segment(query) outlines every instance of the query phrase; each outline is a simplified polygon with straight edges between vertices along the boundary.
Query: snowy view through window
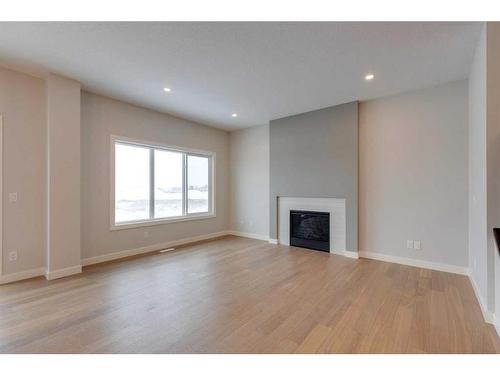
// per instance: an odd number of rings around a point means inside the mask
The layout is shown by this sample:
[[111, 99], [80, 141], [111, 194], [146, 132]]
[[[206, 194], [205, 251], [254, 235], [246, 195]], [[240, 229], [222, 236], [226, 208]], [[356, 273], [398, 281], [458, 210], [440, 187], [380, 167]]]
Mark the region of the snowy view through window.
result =
[[155, 219], [178, 216], [182, 215], [182, 199], [183, 179], [182, 164], [183, 154], [161, 150], [155, 150]]
[[117, 144], [115, 148], [115, 221], [119, 222], [144, 220], [149, 218], [149, 149], [145, 148], [120, 144]]
[[188, 171], [187, 181], [188, 187], [188, 213], [197, 213], [208, 212], [208, 158], [188, 155], [187, 159]]
[[[116, 143], [115, 148], [115, 222], [120, 223], [183, 216], [183, 153], [154, 148], [154, 200], [152, 217], [150, 217], [150, 148], [120, 143]], [[186, 159], [187, 165], [187, 210], [189, 214], [200, 213], [207, 213], [209, 209], [209, 157], [187, 155]]]

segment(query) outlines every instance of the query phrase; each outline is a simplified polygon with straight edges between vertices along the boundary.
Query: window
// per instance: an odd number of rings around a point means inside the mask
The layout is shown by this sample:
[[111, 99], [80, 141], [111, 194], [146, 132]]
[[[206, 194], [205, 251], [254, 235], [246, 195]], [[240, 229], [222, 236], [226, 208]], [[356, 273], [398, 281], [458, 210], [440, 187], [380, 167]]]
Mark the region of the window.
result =
[[133, 145], [119, 144], [117, 143], [115, 149], [115, 218], [116, 222], [138, 221], [148, 219], [150, 214], [150, 172], [149, 164], [150, 162], [149, 149]]
[[114, 184], [112, 191], [113, 196], [112, 203], [111, 221], [112, 229], [119, 229], [182, 220], [186, 220], [214, 216], [213, 207], [213, 160], [214, 154], [208, 152], [185, 150], [174, 147], [148, 144], [138, 141], [112, 137], [112, 180]]
[[187, 169], [188, 173], [187, 180], [188, 189], [187, 191], [188, 195], [187, 208], [188, 213], [194, 213], [207, 212], [209, 205], [208, 195], [209, 187], [209, 176], [208, 172], [209, 168], [209, 161], [207, 157], [188, 155], [187, 158]]
[[[183, 153], [154, 149], [154, 179], [155, 183], [154, 188], [155, 205], [154, 210], [154, 218], [158, 219], [163, 218], [179, 216], [183, 215]], [[208, 208], [207, 210], [203, 212], [208, 212]]]

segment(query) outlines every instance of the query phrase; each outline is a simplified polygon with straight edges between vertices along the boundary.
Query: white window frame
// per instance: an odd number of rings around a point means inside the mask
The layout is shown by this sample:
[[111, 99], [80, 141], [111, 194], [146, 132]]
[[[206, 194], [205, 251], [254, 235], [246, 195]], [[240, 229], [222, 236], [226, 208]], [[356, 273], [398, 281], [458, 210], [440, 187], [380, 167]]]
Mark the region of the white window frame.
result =
[[[208, 151], [187, 148], [150, 141], [135, 139], [111, 134], [110, 139], [110, 230], [120, 230], [159, 225], [178, 222], [207, 219], [216, 217], [215, 191], [216, 191], [215, 179], [216, 161], [216, 153]], [[149, 219], [139, 220], [120, 223], [115, 223], [115, 144], [119, 143], [148, 148], [150, 149], [150, 200], [153, 199], [150, 203], [150, 211], [154, 204], [154, 166], [152, 154], [155, 149], [160, 150], [171, 151], [183, 153], [183, 215], [168, 218], [154, 219], [151, 210]], [[208, 212], [202, 213], [195, 213], [189, 214], [187, 210], [187, 159], [189, 155], [194, 156], [207, 157], [209, 161], [209, 208]]]

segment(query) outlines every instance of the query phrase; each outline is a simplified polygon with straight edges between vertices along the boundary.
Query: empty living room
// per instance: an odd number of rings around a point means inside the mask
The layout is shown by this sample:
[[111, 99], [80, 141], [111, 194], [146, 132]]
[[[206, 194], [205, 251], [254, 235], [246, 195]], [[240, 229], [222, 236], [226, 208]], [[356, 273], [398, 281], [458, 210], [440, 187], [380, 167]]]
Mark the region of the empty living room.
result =
[[[128, 372], [170, 370], [205, 372], [220, 365], [228, 372], [287, 371], [294, 373], [330, 368], [346, 358], [344, 370], [373, 371], [379, 361], [393, 361], [389, 374], [416, 368], [421, 358], [437, 361], [430, 369], [466, 368], [468, 360], [498, 367], [500, 344], [500, 23], [481, 16], [442, 18], [438, 7], [430, 20], [402, 15], [328, 19], [329, 10], [298, 20], [291, 6], [291, 16], [275, 17], [275, 6], [246, 17], [213, 9], [207, 18], [180, 4], [166, 20], [160, 19], [163, 7], [144, 14], [148, 1], [136, 7], [141, 13], [110, 16], [112, 8], [79, 4], [65, 16], [37, 6], [28, 16], [0, 20], [0, 362], [11, 363], [13, 371], [37, 367], [54, 374], [67, 358], [77, 373], [112, 371]], [[456, 356], [432, 356], [428, 354], [460, 354]]]

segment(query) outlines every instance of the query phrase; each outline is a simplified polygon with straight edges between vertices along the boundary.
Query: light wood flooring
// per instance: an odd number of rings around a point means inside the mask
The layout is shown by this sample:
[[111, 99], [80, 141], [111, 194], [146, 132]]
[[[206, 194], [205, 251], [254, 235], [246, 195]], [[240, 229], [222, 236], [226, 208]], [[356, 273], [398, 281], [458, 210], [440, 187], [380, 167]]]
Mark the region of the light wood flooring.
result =
[[83, 273], [72, 277], [50, 281], [41, 278], [0, 286], [0, 353], [275, 353], [500, 353], [500, 344], [493, 327], [484, 323], [479, 306], [468, 279], [464, 276], [364, 259], [357, 260], [304, 249], [272, 245], [262, 241], [233, 237], [227, 237], [213, 241], [192, 245], [167, 253], [157, 253], [86, 267]]

